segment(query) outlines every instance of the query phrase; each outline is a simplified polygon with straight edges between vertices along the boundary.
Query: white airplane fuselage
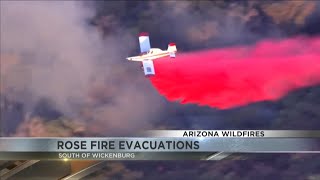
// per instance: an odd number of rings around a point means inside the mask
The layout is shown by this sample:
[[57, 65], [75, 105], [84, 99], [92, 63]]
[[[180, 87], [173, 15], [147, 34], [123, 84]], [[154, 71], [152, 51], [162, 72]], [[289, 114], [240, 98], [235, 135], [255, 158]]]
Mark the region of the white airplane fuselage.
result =
[[152, 76], [156, 74], [156, 72], [153, 61], [160, 58], [165, 57], [175, 58], [177, 50], [176, 45], [175, 43], [169, 43], [168, 46], [167, 50], [162, 50], [158, 48], [151, 48], [149, 37], [148, 33], [144, 32], [143, 32], [139, 34], [139, 39], [140, 53], [142, 53], [138, 56], [127, 57], [126, 59], [129, 61], [141, 62], [142, 66], [142, 68], [146, 77]]
[[167, 56], [169, 56], [169, 52], [168, 51], [164, 51], [160, 49], [156, 48], [151, 48], [149, 52], [145, 54], [140, 55], [138, 56], [128, 57], [127, 60], [132, 61], [141, 61], [152, 60]]

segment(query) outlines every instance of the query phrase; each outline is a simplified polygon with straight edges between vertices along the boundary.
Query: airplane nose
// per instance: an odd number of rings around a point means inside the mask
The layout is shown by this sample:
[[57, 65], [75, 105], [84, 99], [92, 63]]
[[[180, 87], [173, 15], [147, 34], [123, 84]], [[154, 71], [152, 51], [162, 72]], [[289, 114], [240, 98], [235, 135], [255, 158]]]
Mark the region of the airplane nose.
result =
[[131, 58], [126, 58], [127, 60], [131, 60]]

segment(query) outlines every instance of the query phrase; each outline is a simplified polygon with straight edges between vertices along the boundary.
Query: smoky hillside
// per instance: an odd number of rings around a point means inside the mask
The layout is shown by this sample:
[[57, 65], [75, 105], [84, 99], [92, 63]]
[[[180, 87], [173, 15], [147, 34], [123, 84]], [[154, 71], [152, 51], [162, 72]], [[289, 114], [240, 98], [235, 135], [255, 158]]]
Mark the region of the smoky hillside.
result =
[[[260, 102], [223, 111], [195, 105], [183, 105], [173, 102], [168, 102], [160, 96], [143, 75], [138, 64], [129, 63], [124, 59], [139, 52], [137, 34], [143, 31], [149, 32], [152, 47], [166, 48], [169, 42], [176, 42], [178, 49], [183, 52], [206, 49], [254, 44], [260, 40], [274, 38], [281, 39], [296, 36], [318, 36], [320, 32], [320, 3], [316, 1], [241, 1], [230, 0], [226, 1], [85, 1], [81, 2], [71, 1], [29, 1], [25, 3], [18, 1], [0, 1], [0, 53], [1, 57], [0, 78], [1, 136], [24, 136], [33, 137], [56, 136], [62, 137], [79, 136], [88, 136], [127, 135], [143, 129], [320, 129], [320, 86], [315, 86], [297, 90], [276, 101]], [[236, 177], [241, 179], [319, 179], [320, 174], [319, 170], [318, 157], [313, 155], [282, 154], [284, 155], [256, 155], [240, 156], [244, 161], [225, 160], [217, 162], [204, 163], [196, 162], [138, 162], [110, 163], [106, 169], [96, 174], [91, 178], [105, 177], [123, 179], [178, 179], [182, 177], [209, 179], [232, 179]]]

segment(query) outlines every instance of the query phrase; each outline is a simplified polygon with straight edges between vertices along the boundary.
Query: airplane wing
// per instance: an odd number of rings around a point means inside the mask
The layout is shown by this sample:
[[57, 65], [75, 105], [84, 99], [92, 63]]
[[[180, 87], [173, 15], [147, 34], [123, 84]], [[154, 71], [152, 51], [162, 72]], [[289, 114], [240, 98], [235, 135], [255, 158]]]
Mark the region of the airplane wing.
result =
[[152, 60], [144, 60], [146, 61], [142, 61], [143, 67], [144, 72], [145, 76], [150, 76], [155, 75], [155, 70], [154, 65]]
[[145, 53], [149, 51], [151, 48], [149, 37], [148, 33], [144, 32], [142, 33], [140, 33], [139, 36], [139, 41], [141, 53]]

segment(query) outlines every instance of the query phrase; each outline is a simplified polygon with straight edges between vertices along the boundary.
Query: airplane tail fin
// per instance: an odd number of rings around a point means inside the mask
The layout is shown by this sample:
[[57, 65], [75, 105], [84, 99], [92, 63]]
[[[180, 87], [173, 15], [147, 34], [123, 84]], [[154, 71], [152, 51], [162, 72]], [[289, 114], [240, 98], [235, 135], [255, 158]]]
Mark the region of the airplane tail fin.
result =
[[175, 55], [177, 51], [176, 44], [174, 43], [169, 43], [168, 45], [168, 49], [167, 50], [169, 53], [170, 57], [175, 57]]

